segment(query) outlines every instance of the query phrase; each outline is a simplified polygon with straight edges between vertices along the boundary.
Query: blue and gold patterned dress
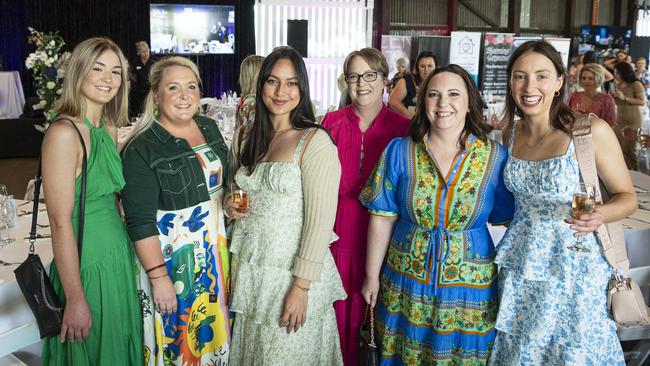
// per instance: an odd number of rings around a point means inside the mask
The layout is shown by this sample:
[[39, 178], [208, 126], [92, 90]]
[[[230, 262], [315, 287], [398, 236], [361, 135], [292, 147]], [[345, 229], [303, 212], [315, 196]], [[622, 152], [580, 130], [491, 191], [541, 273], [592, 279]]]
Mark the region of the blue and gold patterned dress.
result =
[[506, 149], [491, 140], [483, 141], [471, 135], [465, 140], [465, 149], [457, 155], [446, 177], [441, 173], [432, 154], [423, 141], [414, 142], [411, 138], [396, 138], [388, 145], [360, 197], [362, 202], [374, 215], [399, 216], [395, 224], [380, 279], [381, 286], [377, 307], [378, 325], [382, 349], [382, 365], [485, 365], [495, 334], [494, 324], [497, 312], [496, 266], [493, 262], [495, 251], [486, 222], [501, 223], [511, 219], [513, 211], [513, 200], [503, 183], [502, 174], [506, 159]]

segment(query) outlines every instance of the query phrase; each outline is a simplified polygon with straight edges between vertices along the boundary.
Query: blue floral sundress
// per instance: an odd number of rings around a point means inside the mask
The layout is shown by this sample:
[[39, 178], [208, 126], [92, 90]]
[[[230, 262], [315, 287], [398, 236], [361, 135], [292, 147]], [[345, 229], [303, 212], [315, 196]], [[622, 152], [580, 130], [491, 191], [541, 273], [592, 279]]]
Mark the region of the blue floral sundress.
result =
[[489, 365], [625, 365], [622, 350], [617, 337], [615, 324], [608, 316], [606, 301], [607, 285], [611, 272], [594, 235], [583, 237], [583, 245], [591, 249], [590, 253], [571, 251], [566, 247], [575, 241], [572, 230], [563, 220], [571, 215], [572, 196], [580, 179], [578, 162], [574, 155], [575, 149], [572, 141], [564, 155], [536, 162], [518, 159], [512, 155], [512, 143], [504, 174], [505, 186], [513, 193], [515, 200], [515, 212], [513, 221], [498, 247], [495, 261], [500, 268], [499, 281], [500, 306], [496, 324], [497, 334]]

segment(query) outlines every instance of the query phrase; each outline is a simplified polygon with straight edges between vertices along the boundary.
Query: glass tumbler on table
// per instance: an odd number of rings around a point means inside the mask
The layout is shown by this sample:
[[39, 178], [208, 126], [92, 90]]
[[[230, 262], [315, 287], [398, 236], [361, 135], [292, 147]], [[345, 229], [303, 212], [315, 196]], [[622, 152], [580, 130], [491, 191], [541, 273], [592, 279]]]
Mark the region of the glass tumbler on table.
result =
[[[595, 208], [596, 190], [595, 186], [590, 184], [580, 183], [573, 195], [572, 208], [573, 218], [577, 218], [581, 213], [590, 213], [594, 212]], [[567, 246], [568, 249], [579, 252], [590, 252], [590, 250], [582, 244], [582, 240], [583, 236], [578, 236], [572, 245]]]

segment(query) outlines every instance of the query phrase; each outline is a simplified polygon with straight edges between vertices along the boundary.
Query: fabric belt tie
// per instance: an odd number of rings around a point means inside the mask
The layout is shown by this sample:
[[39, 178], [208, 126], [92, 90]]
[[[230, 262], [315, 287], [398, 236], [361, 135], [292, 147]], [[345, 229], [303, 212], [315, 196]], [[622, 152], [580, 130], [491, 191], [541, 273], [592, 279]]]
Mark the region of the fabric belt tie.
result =
[[479, 228], [455, 231], [448, 231], [445, 227], [437, 226], [430, 228], [424, 227], [410, 221], [405, 220], [400, 217], [400, 221], [402, 221], [406, 224], [416, 227], [423, 231], [430, 233], [429, 246], [426, 258], [425, 267], [428, 271], [431, 271], [432, 265], [433, 251], [434, 253], [437, 244], [442, 246], [442, 250], [440, 255], [437, 259], [443, 264], [448, 258], [450, 253], [450, 239], [452, 235], [459, 234], [467, 234], [483, 230], [487, 230], [486, 226], [479, 227]]

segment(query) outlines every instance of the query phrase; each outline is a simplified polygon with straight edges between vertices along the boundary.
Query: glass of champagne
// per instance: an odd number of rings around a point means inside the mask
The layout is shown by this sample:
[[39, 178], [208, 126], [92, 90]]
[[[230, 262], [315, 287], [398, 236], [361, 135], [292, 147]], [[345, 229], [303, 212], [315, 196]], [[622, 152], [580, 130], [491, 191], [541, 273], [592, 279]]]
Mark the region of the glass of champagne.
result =
[[639, 143], [642, 149], [646, 149], [650, 138], [650, 133], [648, 129], [646, 128], [638, 128], [637, 131], [637, 140]]
[[[580, 183], [577, 187], [573, 195], [572, 207], [573, 217], [576, 218], [583, 213], [590, 213], [594, 212], [595, 208], [596, 189], [594, 185], [582, 183]], [[582, 240], [583, 236], [578, 236], [575, 243], [566, 247], [569, 248], [567, 249], [579, 252], [590, 252], [590, 250], [582, 244]]]
[[232, 202], [236, 205], [235, 210], [241, 213], [247, 213], [249, 206], [249, 201], [247, 192], [242, 189], [238, 187], [233, 188], [231, 191]]

